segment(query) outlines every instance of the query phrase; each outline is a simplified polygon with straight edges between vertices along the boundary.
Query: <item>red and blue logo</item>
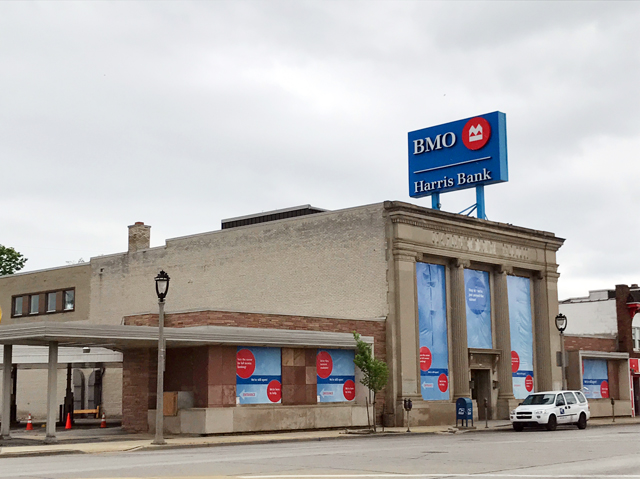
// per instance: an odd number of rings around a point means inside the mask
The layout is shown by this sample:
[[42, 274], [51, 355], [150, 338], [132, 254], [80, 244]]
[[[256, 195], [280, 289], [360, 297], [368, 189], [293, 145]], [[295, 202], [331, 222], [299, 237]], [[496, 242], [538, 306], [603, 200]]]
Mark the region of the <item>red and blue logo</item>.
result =
[[482, 117], [476, 117], [469, 120], [465, 125], [462, 132], [462, 140], [465, 146], [470, 150], [476, 151], [484, 147], [488, 142], [491, 136], [491, 127], [488, 121]]

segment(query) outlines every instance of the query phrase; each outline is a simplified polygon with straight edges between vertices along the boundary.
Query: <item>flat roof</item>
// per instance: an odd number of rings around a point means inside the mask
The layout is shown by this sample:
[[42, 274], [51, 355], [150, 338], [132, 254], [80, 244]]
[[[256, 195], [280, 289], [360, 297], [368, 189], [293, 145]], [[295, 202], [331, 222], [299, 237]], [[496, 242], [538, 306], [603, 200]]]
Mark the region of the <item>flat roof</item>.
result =
[[[50, 342], [57, 342], [59, 346], [72, 347], [102, 347], [118, 351], [129, 349], [155, 347], [158, 342], [158, 328], [147, 326], [70, 324], [66, 323], [33, 323], [29, 324], [0, 326], [0, 344], [48, 346]], [[213, 345], [259, 346], [280, 347], [354, 349], [356, 344], [352, 334], [331, 332], [218, 326], [199, 326], [184, 328], [164, 327], [164, 334], [167, 347], [186, 347]], [[362, 340], [373, 345], [373, 336], [363, 336]]]

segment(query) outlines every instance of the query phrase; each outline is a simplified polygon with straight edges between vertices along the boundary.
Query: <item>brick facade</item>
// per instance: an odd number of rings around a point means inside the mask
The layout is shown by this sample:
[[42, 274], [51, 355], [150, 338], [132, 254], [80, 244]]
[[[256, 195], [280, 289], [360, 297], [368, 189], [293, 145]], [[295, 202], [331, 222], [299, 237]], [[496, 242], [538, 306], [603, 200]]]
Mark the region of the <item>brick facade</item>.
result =
[[602, 338], [579, 336], [565, 336], [565, 349], [568, 351], [577, 351], [579, 350], [588, 351], [617, 352], [617, 340], [614, 338]]
[[627, 306], [627, 302], [630, 294], [630, 288], [626, 285], [616, 285], [615, 289], [616, 309], [618, 336], [618, 350], [624, 352], [633, 353], [632, 320]]
[[123, 354], [122, 421], [123, 428], [130, 431], [140, 432], [148, 430], [147, 413], [150, 408], [155, 408], [156, 398], [157, 364], [157, 349], [145, 349], [125, 350]]
[[[236, 393], [236, 346], [215, 346], [188, 348], [168, 348], [164, 390], [193, 390], [195, 407], [235, 407]], [[374, 340], [374, 350], [376, 358], [386, 361], [386, 323], [382, 321], [348, 320], [324, 318], [215, 311], [200, 311], [196, 312], [166, 314], [164, 326], [178, 328], [213, 325], [224, 326], [351, 333], [355, 331], [364, 336], [372, 336]], [[124, 351], [123, 372], [123, 428], [133, 431], [146, 431], [148, 409], [155, 409], [157, 366], [157, 349], [137, 349]], [[316, 404], [317, 399], [316, 366], [316, 348], [282, 348], [282, 405], [305, 405]], [[125, 324], [137, 326], [158, 326], [158, 315], [147, 314], [125, 317]], [[384, 408], [384, 391], [376, 402], [376, 411], [379, 416]]]
[[316, 349], [288, 348], [282, 348], [282, 381], [283, 385], [282, 396], [282, 403], [286, 405], [306, 405], [316, 404], [317, 400]]

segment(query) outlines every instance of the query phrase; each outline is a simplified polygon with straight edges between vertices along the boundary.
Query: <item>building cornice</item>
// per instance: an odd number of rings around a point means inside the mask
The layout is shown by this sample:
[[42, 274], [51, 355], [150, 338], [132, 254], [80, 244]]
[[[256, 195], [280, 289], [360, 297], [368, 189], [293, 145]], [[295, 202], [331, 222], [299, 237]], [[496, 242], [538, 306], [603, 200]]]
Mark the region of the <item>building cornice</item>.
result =
[[563, 245], [564, 239], [560, 238], [549, 232], [525, 228], [502, 223], [494, 222], [417, 206], [406, 203], [391, 201], [386, 201], [385, 207], [391, 222], [397, 224], [405, 224], [440, 232], [467, 236], [472, 235], [477, 238], [504, 243], [508, 241], [511, 244], [547, 250], [556, 251]]

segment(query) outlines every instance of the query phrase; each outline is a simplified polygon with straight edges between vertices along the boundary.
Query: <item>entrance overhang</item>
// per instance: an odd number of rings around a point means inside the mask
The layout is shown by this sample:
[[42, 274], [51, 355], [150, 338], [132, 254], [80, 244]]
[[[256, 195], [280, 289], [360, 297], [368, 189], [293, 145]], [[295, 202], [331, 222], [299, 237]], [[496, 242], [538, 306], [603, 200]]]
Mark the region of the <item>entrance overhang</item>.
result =
[[[46, 442], [56, 442], [55, 431], [55, 408], [57, 381], [58, 355], [59, 347], [100, 347], [118, 351], [133, 349], [158, 347], [158, 327], [142, 326], [82, 324], [73, 323], [32, 323], [0, 327], [0, 344], [4, 345], [3, 360], [3, 395], [2, 408], [3, 418], [9, 417], [10, 398], [8, 397], [13, 345], [48, 346], [48, 368]], [[278, 347], [354, 349], [356, 344], [352, 334], [332, 332], [216, 326], [201, 326], [186, 328], [164, 328], [165, 345], [170, 348], [215, 345], [259, 346]], [[10, 437], [8, 421], [3, 421], [0, 433], [5, 438]], [[370, 336], [362, 336], [362, 340], [369, 344], [373, 344], [374, 338]]]
[[[59, 346], [76, 347], [102, 347], [118, 351], [158, 346], [158, 328], [147, 326], [107, 325], [56, 323], [34, 323], [0, 327], [0, 344], [17, 345], [47, 346], [52, 342], [56, 342]], [[265, 346], [275, 347], [324, 348], [355, 349], [355, 342], [352, 333], [343, 333], [301, 330], [291, 330], [218, 326], [200, 326], [184, 328], [164, 328], [164, 334], [167, 347], [180, 347], [214, 345]], [[373, 337], [364, 335], [361, 340], [373, 345]]]

